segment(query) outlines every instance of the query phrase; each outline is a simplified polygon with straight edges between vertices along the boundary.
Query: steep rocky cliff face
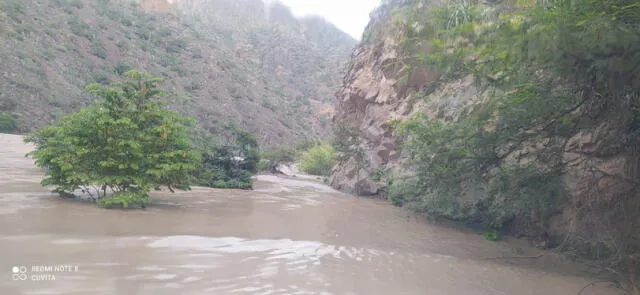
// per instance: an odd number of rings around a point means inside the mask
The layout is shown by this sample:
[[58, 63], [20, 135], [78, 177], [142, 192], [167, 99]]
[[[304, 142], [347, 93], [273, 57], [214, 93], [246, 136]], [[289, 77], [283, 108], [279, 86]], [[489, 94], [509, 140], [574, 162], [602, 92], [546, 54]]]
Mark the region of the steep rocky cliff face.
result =
[[[389, 123], [398, 119], [403, 120], [415, 114], [425, 114], [429, 117], [444, 122], [456, 122], [470, 110], [486, 101], [487, 94], [478, 88], [472, 75], [449, 81], [426, 96], [419, 95], [437, 79], [439, 74], [426, 68], [409, 70], [401, 61], [410, 53], [397, 39], [398, 31], [385, 31], [392, 20], [390, 6], [383, 6], [372, 14], [372, 20], [365, 35], [375, 34], [361, 43], [352, 56], [351, 65], [338, 92], [336, 114], [333, 119], [336, 128], [342, 131], [342, 141], [346, 147], [341, 150], [341, 159], [334, 169], [329, 181], [333, 187], [346, 192], [362, 195], [379, 196], [384, 195], [381, 190], [388, 185], [378, 176], [382, 171], [397, 178], [410, 172], [405, 166], [407, 160], [399, 144], [401, 140], [392, 130]], [[562, 236], [567, 242], [571, 237], [574, 241], [599, 243], [615, 248], [622, 239], [626, 248], [613, 250], [624, 252], [640, 245], [639, 232], [633, 228], [640, 222], [640, 199], [637, 194], [639, 165], [637, 152], [623, 145], [619, 139], [626, 135], [614, 122], [601, 117], [595, 123], [595, 128], [572, 135], [564, 144], [554, 147], [561, 151], [564, 168], [561, 174], [562, 182], [567, 192], [566, 196], [547, 218], [534, 219], [537, 234]], [[538, 150], [553, 145], [552, 138], [537, 139], [525, 142], [505, 156], [504, 163], [527, 163], [536, 160]], [[482, 189], [469, 188], [456, 199], [468, 216], [473, 215], [479, 205], [488, 199], [487, 192]], [[579, 113], [583, 108], [577, 108], [572, 112]], [[429, 50], [425, 47], [415, 50]]]
[[[371, 14], [372, 19], [365, 34], [376, 33], [375, 41], [363, 41], [352, 54], [350, 67], [337, 94], [338, 101], [333, 123], [338, 128], [347, 129], [350, 147], [332, 173], [329, 184], [340, 190], [361, 195], [376, 195], [385, 184], [372, 180], [372, 175], [379, 170], [388, 170], [403, 171], [399, 166], [403, 158], [395, 137], [387, 124], [392, 120], [406, 118], [417, 111], [415, 95], [436, 77], [437, 73], [424, 69], [414, 71], [402, 82], [401, 77], [408, 72], [407, 68], [399, 65], [403, 52], [394, 33], [382, 30], [391, 19], [389, 7], [382, 6]], [[467, 96], [473, 96], [473, 89], [466, 89], [471, 92]]]

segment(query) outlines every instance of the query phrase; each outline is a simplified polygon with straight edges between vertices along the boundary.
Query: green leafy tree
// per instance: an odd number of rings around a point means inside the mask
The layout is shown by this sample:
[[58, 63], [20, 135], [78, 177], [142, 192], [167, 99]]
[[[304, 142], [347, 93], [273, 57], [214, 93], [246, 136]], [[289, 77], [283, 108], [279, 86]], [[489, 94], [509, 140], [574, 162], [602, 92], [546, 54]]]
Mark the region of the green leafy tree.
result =
[[242, 130], [233, 124], [229, 123], [224, 125], [217, 135], [217, 140], [215, 141], [211, 138], [200, 144], [203, 156], [201, 164], [195, 174], [199, 185], [217, 188], [228, 188], [251, 189], [253, 184], [252, 178], [253, 174], [258, 170], [258, 165], [260, 161], [259, 146], [256, 139], [252, 134]]
[[276, 148], [271, 148], [264, 150], [261, 154], [261, 158], [259, 170], [262, 171], [266, 171], [272, 173], [276, 173], [279, 166], [283, 164], [289, 164], [295, 162], [296, 158], [296, 152], [293, 148], [287, 147], [280, 147]]
[[17, 128], [17, 124], [15, 119], [11, 116], [0, 113], [0, 132], [4, 133], [8, 133], [13, 132]]
[[[174, 188], [187, 189], [191, 179], [190, 175], [200, 161], [200, 155], [192, 148], [188, 127], [192, 122], [165, 108], [163, 103], [156, 99], [165, 93], [156, 85], [162, 80], [137, 71], [130, 71], [125, 74], [127, 80], [106, 86], [95, 84], [87, 85], [87, 91], [103, 100], [62, 119], [54, 125], [48, 126], [25, 138], [26, 142], [34, 143], [37, 148], [28, 154], [34, 158], [38, 167], [46, 167], [46, 176], [41, 184], [56, 186], [56, 191], [62, 194], [72, 194], [79, 189], [85, 192], [97, 191], [97, 195], [93, 196], [102, 205], [109, 207], [120, 205], [127, 207], [133, 204], [146, 205], [149, 191], [164, 186], [173, 192]], [[107, 198], [107, 189], [116, 193], [112, 196]]]
[[300, 168], [303, 172], [308, 173], [314, 175], [319, 175], [326, 176], [330, 175], [333, 167], [336, 163], [336, 159], [337, 159], [335, 151], [330, 144], [319, 144], [312, 147], [301, 155], [300, 162]]

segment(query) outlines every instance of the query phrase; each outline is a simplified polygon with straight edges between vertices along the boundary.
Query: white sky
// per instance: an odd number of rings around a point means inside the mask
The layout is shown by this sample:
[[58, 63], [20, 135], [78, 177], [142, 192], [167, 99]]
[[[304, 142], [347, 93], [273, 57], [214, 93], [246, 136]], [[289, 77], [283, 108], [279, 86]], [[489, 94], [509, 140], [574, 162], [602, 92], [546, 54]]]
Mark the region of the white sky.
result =
[[359, 40], [365, 28], [369, 21], [369, 14], [380, 2], [380, 0], [279, 0], [283, 3], [290, 7], [296, 16], [313, 15], [318, 15], [323, 17], [350, 35]]

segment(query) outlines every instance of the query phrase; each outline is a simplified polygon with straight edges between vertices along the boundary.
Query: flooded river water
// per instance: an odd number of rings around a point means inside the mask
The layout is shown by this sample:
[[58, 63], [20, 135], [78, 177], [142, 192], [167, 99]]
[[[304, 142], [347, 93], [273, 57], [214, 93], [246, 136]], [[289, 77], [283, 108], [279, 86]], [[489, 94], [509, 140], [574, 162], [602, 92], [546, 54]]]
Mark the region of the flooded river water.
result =
[[[154, 194], [152, 203], [146, 210], [132, 211], [100, 209], [91, 204], [60, 199], [38, 184], [43, 174], [24, 154], [30, 150], [18, 136], [0, 134], [0, 294], [164, 295], [191, 294], [356, 294], [371, 295], [410, 294], [518, 294], [576, 294], [593, 280], [579, 272], [581, 268], [550, 254], [537, 259], [493, 259], [521, 255], [539, 255], [537, 251], [517, 242], [488, 242], [480, 235], [431, 224], [385, 202], [344, 195], [312, 180], [258, 175], [254, 191], [219, 190], [196, 188], [188, 192]], [[596, 284], [584, 290], [582, 294], [622, 294], [606, 284]]]

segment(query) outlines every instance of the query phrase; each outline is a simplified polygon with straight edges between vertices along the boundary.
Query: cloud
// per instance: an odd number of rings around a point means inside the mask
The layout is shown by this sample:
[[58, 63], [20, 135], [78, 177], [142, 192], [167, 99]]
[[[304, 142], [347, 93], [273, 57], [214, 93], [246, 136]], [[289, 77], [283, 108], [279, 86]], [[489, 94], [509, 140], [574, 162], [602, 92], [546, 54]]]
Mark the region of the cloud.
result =
[[[283, 3], [291, 8], [294, 15], [298, 16], [317, 15], [321, 16], [355, 38], [359, 39], [369, 21], [369, 14], [380, 2], [380, 0], [279, 0]], [[274, 2], [277, 0], [264, 0], [267, 3]]]

